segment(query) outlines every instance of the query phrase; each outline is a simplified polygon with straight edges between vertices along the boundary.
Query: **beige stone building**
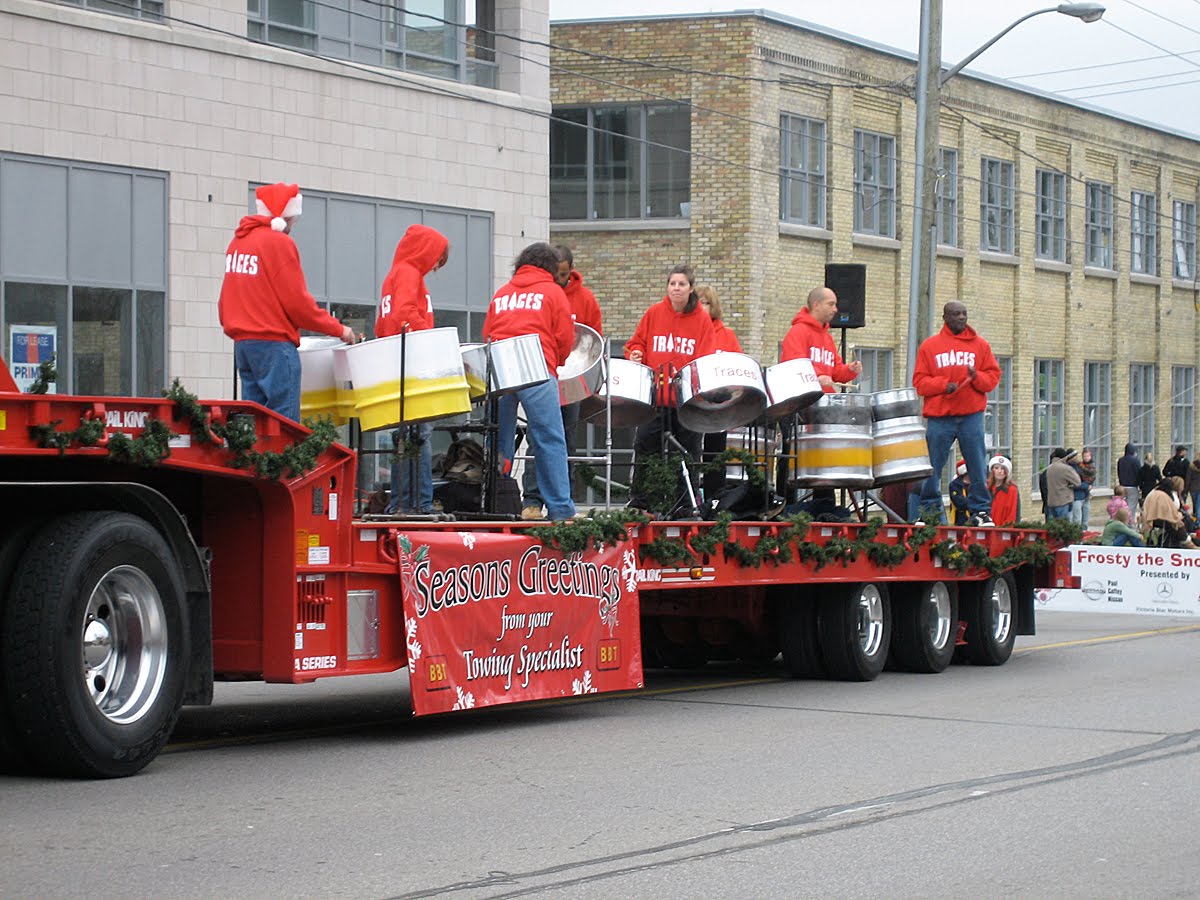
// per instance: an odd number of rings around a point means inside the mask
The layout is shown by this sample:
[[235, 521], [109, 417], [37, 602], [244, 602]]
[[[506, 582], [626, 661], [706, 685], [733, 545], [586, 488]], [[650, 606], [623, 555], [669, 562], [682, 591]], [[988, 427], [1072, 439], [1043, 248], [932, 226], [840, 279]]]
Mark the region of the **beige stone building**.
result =
[[[646, 307], [663, 296], [668, 268], [684, 260], [717, 289], [745, 349], [765, 363], [775, 362], [779, 342], [809, 289], [822, 283], [827, 262], [866, 265], [866, 327], [847, 332], [847, 342], [865, 363], [865, 390], [904, 383], [912, 220], [915, 62], [913, 56], [769, 13], [757, 12], [553, 23], [550, 224], [555, 239], [575, 247], [577, 264], [601, 302], [610, 335], [627, 338]], [[942, 91], [935, 307], [959, 297], [1003, 364], [1004, 378], [988, 409], [989, 444], [1013, 459], [1027, 514], [1037, 469], [1056, 444], [1096, 450], [1101, 498], [1115, 479], [1115, 463], [1127, 440], [1165, 459], [1176, 442], [1196, 450], [1195, 391], [1197, 356], [1196, 208], [1200, 181], [1200, 140], [989, 79], [959, 74]]]

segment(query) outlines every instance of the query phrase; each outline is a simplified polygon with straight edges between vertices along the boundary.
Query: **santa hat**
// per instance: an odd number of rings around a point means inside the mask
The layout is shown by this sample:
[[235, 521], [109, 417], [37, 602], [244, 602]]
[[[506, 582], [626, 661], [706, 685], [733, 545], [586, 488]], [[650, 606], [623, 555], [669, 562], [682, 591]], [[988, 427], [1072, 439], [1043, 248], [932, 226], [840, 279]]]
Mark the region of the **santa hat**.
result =
[[968, 470], [965, 461], [960, 459], [957, 463], [955, 472], [957, 476], [962, 476], [966, 474]]
[[258, 187], [255, 192], [258, 215], [271, 216], [271, 228], [275, 231], [284, 231], [287, 227], [287, 220], [300, 216], [302, 211], [302, 197], [296, 184], [275, 183]]

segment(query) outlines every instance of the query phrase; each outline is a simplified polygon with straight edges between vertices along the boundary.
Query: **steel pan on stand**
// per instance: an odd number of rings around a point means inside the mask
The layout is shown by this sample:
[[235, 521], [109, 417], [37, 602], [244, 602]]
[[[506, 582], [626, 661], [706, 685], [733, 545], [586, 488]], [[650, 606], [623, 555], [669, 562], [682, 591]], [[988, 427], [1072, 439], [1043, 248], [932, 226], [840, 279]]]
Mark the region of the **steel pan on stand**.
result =
[[655, 399], [655, 372], [641, 363], [621, 358], [606, 359], [607, 369], [607, 378], [603, 379], [596, 392], [582, 401], [580, 407], [581, 421], [603, 421], [607, 415], [612, 428], [638, 427], [651, 421], [656, 414]]
[[875, 484], [882, 486], [890, 483], [928, 478], [932, 473], [928, 452], [921, 400], [915, 389], [906, 388], [876, 392], [869, 395], [873, 417], [872, 438], [872, 464]]
[[793, 477], [798, 486], [810, 487], [868, 488], [873, 484], [872, 460], [872, 419], [870, 397], [858, 394], [840, 394], [828, 393], [803, 411], [797, 432]]
[[467, 344], [460, 347], [462, 361], [473, 396], [481, 396], [478, 392], [482, 386], [487, 395], [509, 394], [549, 380], [551, 375], [546, 363], [540, 337], [536, 333], [493, 341], [487, 344]]
[[820, 400], [824, 393], [810, 359], [797, 358], [764, 368], [764, 379], [768, 395], [767, 417], [777, 420], [788, 417]]
[[354, 390], [355, 407], [362, 429], [366, 431], [453, 416], [470, 410], [468, 387], [460, 354], [457, 328], [436, 328], [379, 338], [347, 347], [344, 352]]
[[761, 416], [767, 405], [767, 395], [761, 367], [753, 358], [739, 353], [719, 352], [695, 359], [681, 368], [676, 393], [678, 420], [683, 427], [698, 433], [722, 432], [747, 425]]
[[557, 370], [560, 399], [560, 406], [577, 403], [596, 394], [603, 380], [604, 374], [603, 366], [604, 346], [600, 335], [590, 327], [576, 322], [574, 343], [569, 357]]

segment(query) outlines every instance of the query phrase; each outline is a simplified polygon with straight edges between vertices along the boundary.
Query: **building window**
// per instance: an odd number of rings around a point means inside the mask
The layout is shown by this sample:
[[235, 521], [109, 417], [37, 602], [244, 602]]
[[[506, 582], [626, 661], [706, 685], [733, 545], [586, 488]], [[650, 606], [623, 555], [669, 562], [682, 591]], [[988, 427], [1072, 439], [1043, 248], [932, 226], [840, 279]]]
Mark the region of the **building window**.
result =
[[1048, 170], [1038, 169], [1036, 174], [1037, 184], [1037, 258], [1065, 262], [1066, 258], [1066, 177], [1064, 173]]
[[663, 104], [555, 108], [550, 125], [550, 210], [552, 219], [637, 219], [690, 217], [690, 110], [686, 104]]
[[1153, 194], [1135, 191], [1131, 193], [1130, 214], [1130, 234], [1131, 272], [1152, 275], [1157, 275], [1157, 197]]
[[945, 148], [939, 148], [939, 167], [937, 187], [937, 195], [938, 201], [936, 223], [937, 227], [937, 242], [942, 245], [959, 247], [958, 213], [958, 155], [956, 150]]
[[492, 32], [487, 30], [494, 21], [494, 0], [480, 0], [475, 10], [475, 23], [469, 41], [465, 0], [389, 0], [368, 4], [352, 0], [247, 0], [247, 37], [255, 40], [364, 64], [392, 67], [448, 80], [470, 80], [484, 86], [494, 86], [495, 70]]
[[1085, 366], [1083, 447], [1093, 451], [1096, 470], [1095, 486], [1100, 487], [1110, 486], [1112, 461], [1111, 406], [1111, 364], [1107, 362], [1086, 362]]
[[1086, 185], [1086, 230], [1085, 265], [1107, 269], [1113, 269], [1113, 188], [1111, 184], [1089, 181]]
[[857, 356], [864, 368], [857, 380], [860, 392], [867, 393], [891, 389], [893, 385], [893, 353], [892, 349], [858, 348]]
[[1155, 412], [1154, 408], [1156, 367], [1152, 364], [1131, 364], [1130, 369], [1130, 441], [1135, 447], [1140, 457], [1154, 450]]
[[855, 146], [855, 161], [854, 174], [856, 198], [853, 228], [854, 232], [895, 238], [895, 139], [889, 136], [860, 130], [854, 132]]
[[61, 0], [61, 2], [103, 12], [115, 13], [155, 21], [161, 21], [163, 9], [163, 0]]
[[1064, 393], [1063, 376], [1064, 364], [1062, 360], [1052, 359], [1037, 359], [1034, 364], [1033, 446], [1032, 453], [1033, 492], [1040, 493], [1038, 477], [1050, 462], [1050, 454], [1054, 448], [1062, 446], [1064, 440], [1063, 401]]
[[1009, 254], [1014, 254], [1015, 211], [1014, 206], [1014, 167], [1012, 162], [984, 157], [981, 162], [981, 250]]
[[984, 422], [985, 445], [989, 453], [1002, 455], [1012, 460], [1012, 357], [996, 357], [1001, 371], [1001, 377], [996, 387], [988, 394]]
[[780, 216], [783, 221], [823, 228], [826, 222], [826, 127], [823, 121], [784, 114], [780, 118], [781, 143]]
[[0, 154], [0, 282], [0, 333], [4, 357], [21, 389], [27, 388], [37, 376], [37, 364], [53, 355], [59, 375], [52, 391], [89, 395], [158, 396], [167, 385], [167, 176], [162, 173]]
[[1193, 449], [1195, 433], [1195, 368], [1190, 366], [1172, 366], [1171, 401], [1171, 446], [1185, 446]]
[[1196, 279], [1196, 203], [1176, 200], [1173, 205], [1173, 276], [1180, 279]]

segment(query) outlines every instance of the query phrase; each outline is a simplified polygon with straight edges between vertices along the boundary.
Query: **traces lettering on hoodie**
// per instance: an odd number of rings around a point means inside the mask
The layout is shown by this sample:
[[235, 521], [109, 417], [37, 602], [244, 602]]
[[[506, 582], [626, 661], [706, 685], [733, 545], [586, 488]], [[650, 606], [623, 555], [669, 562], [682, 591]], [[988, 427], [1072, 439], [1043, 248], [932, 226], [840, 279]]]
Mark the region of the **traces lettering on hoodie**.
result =
[[665, 335], [653, 335], [651, 338], [653, 351], [657, 353], [674, 353], [692, 355], [695, 351], [695, 338], [689, 338], [669, 334]]
[[835, 352], [832, 350], [817, 346], [810, 346], [810, 361], [824, 366], [831, 367], [835, 365]]
[[519, 309], [540, 310], [544, 299], [544, 294], [537, 292], [522, 292], [497, 296], [493, 299], [494, 311], [498, 313]]
[[236, 252], [227, 254], [225, 262], [227, 274], [234, 273], [253, 275], [257, 275], [259, 271], [259, 257], [254, 254]]
[[976, 353], [969, 351], [960, 351], [947, 351], [934, 354], [934, 362], [938, 368], [942, 368], [950, 366], [976, 366]]

